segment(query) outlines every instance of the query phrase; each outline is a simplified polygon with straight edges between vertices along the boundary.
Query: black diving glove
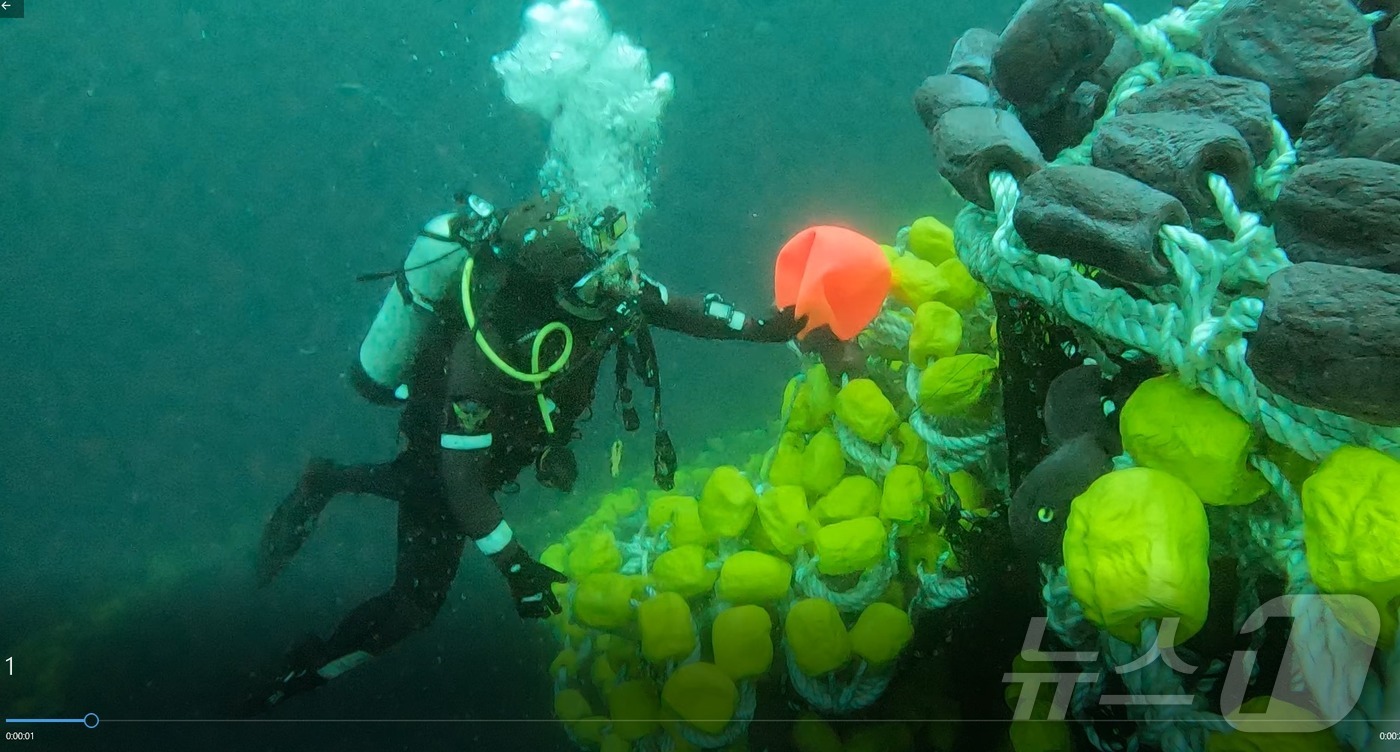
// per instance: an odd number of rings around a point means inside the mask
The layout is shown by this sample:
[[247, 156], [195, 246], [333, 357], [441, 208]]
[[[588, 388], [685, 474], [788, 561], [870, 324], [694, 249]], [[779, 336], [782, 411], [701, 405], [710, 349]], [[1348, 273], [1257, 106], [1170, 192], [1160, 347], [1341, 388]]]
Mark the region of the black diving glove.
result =
[[561, 612], [562, 607], [551, 586], [557, 583], [565, 583], [569, 581], [565, 575], [533, 559], [524, 548], [513, 542], [506, 549], [490, 558], [506, 578], [518, 615], [522, 618], [545, 618]]
[[537, 456], [535, 464], [537, 481], [544, 487], [571, 493], [578, 475], [577, 460], [572, 450], [566, 445], [548, 446]]
[[796, 317], [794, 306], [783, 309], [775, 309], [766, 316], [757, 320], [753, 340], [761, 342], [780, 343], [793, 339], [805, 326], [807, 317]]
[[823, 326], [811, 331], [798, 347], [804, 352], [818, 354], [829, 375], [835, 380], [844, 375], [853, 379], [866, 376], [867, 357], [855, 340], [844, 341], [837, 338], [828, 327]]

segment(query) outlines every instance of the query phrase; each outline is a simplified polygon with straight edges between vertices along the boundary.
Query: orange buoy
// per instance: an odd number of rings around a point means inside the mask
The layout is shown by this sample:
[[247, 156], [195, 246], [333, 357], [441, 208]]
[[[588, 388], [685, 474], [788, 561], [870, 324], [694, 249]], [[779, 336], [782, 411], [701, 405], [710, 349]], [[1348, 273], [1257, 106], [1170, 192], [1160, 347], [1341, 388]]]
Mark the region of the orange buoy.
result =
[[851, 340], [877, 316], [889, 291], [891, 280], [890, 264], [878, 243], [852, 230], [834, 226], [814, 226], [801, 231], [787, 242], [778, 253], [775, 268], [775, 300], [780, 310], [794, 305], [796, 318], [807, 317], [806, 326], [797, 336], [802, 339], [813, 330], [825, 325], [841, 340]]

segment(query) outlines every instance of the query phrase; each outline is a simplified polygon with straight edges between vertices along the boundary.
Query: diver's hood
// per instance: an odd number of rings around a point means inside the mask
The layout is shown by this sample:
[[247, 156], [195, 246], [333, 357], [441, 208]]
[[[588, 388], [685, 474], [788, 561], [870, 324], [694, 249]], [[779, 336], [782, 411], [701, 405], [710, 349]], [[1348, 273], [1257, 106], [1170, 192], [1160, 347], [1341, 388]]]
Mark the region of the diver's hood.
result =
[[564, 219], [559, 217], [559, 200], [556, 196], [529, 200], [510, 210], [501, 224], [498, 233], [499, 252], [503, 259], [538, 280], [556, 285], [572, 283], [594, 269], [597, 263], [585, 246], [576, 230]]

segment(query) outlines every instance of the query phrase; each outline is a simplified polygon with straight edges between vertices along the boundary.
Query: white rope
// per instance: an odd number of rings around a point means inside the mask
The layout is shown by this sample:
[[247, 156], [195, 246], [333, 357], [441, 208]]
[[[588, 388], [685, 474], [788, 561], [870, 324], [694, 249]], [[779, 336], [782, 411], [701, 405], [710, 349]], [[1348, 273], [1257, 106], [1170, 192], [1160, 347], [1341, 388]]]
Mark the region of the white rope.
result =
[[[1004, 435], [1004, 424], [999, 420], [995, 420], [982, 430], [959, 434], [949, 430], [953, 421], [940, 421], [916, 409], [909, 419], [910, 426], [924, 443], [930, 467], [936, 474], [947, 475], [980, 463], [995, 448], [999, 446]], [[905, 389], [912, 402], [917, 405], [921, 371], [909, 364], [906, 368]]]
[[885, 592], [897, 571], [898, 561], [898, 551], [895, 542], [897, 528], [892, 527], [885, 544], [885, 552], [878, 563], [863, 572], [854, 586], [844, 591], [833, 590], [826, 583], [820, 574], [818, 566], [820, 557], [808, 555], [805, 549], [798, 549], [795, 564], [794, 582], [797, 590], [803, 597], [818, 598], [831, 602], [842, 613], [858, 613], [879, 599]]
[[965, 576], [951, 574], [946, 567], [946, 561], [951, 555], [951, 551], [944, 551], [937, 559], [933, 573], [926, 573], [921, 562], [916, 569], [920, 588], [912, 599], [909, 608], [909, 612], [939, 610], [968, 599], [971, 595], [969, 579]]
[[665, 525], [654, 535], [649, 534], [647, 523], [643, 520], [638, 531], [629, 539], [617, 545], [624, 558], [620, 571], [623, 574], [633, 574], [648, 575], [656, 557], [671, 547], [666, 535], [669, 529], [669, 523]]
[[[1141, 625], [1141, 637], [1137, 646], [1110, 637], [1105, 655], [1104, 670], [1118, 670], [1130, 695], [1139, 700], [1157, 699], [1157, 702], [1137, 702], [1127, 705], [1128, 715], [1139, 722], [1139, 741], [1167, 752], [1193, 752], [1204, 748], [1207, 735], [1211, 732], [1227, 732], [1233, 728], [1220, 716], [1197, 707], [1201, 700], [1188, 694], [1182, 685], [1181, 676], [1157, 646], [1158, 632], [1156, 620], [1148, 619]], [[1168, 698], [1191, 698], [1191, 704], [1173, 704]]]
[[888, 438], [878, 447], [856, 436], [850, 428], [833, 415], [831, 419], [838, 441], [847, 460], [860, 467], [865, 475], [876, 481], [881, 481], [896, 464], [898, 451], [892, 440]]
[[859, 660], [856, 669], [850, 679], [844, 680], [839, 679], [836, 671], [817, 677], [808, 676], [802, 672], [788, 643], [784, 640], [782, 646], [787, 667], [789, 681], [798, 694], [820, 713], [835, 715], [847, 715], [872, 705], [883, 695], [893, 677], [893, 666], [877, 670], [872, 668], [863, 660]]
[[868, 336], [875, 342], [899, 350], [907, 348], [912, 332], [912, 322], [903, 316], [898, 315], [886, 308], [875, 319], [862, 333]]
[[[1223, 302], [1230, 307], [1212, 331], [1214, 341], [1207, 348], [1191, 351], [1191, 331], [1181, 305], [1134, 299], [1124, 290], [1106, 290], [1074, 269], [1066, 259], [1033, 253], [1021, 246], [1005, 206], [1014, 206], [1020, 191], [1011, 175], [999, 171], [992, 176], [993, 193], [1004, 220], [993, 225], [994, 216], [970, 205], [959, 216], [955, 228], [968, 264], [989, 286], [1013, 290], [1088, 327], [1101, 336], [1150, 355], [1180, 373], [1251, 422], [1260, 421], [1269, 435], [1309, 459], [1320, 459], [1345, 443], [1357, 443], [1400, 457], [1400, 428], [1378, 426], [1346, 416], [1299, 406], [1275, 394], [1256, 381], [1244, 358], [1246, 345], [1243, 335], [1256, 326], [1262, 304], [1250, 299]], [[1220, 242], [1189, 240], [1197, 252], [1219, 249]], [[1164, 233], [1178, 243], [1189, 236], [1186, 228], [1174, 228]], [[1249, 260], [1255, 256], [1229, 245], [1231, 258]], [[1257, 242], [1257, 234], [1246, 241]]]
[[1086, 619], [1081, 605], [1073, 596], [1068, 583], [1067, 572], [1064, 566], [1053, 568], [1042, 564], [1042, 574], [1045, 580], [1041, 595], [1047, 609], [1047, 625], [1061, 640], [1065, 645], [1076, 651], [1088, 651], [1098, 640], [1098, 629]]

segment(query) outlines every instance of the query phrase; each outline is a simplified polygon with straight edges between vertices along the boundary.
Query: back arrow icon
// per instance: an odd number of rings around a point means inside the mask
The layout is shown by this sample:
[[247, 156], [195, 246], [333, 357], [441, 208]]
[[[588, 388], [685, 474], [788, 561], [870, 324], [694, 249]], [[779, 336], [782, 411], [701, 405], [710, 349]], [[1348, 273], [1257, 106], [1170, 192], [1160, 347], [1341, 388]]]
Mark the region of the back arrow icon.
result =
[[0, 2], [0, 10], [7, 10], [10, 6], [8, 2]]

